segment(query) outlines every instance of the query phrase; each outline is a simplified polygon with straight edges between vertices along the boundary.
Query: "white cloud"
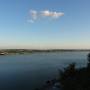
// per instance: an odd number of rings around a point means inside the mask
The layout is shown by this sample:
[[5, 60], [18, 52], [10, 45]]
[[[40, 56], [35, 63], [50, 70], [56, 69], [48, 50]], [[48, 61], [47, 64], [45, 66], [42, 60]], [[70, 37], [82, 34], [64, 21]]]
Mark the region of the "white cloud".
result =
[[48, 10], [44, 10], [46, 11], [42, 11], [41, 14], [43, 16], [47, 17], [58, 18], [64, 15], [64, 13], [60, 12], [52, 12]]
[[48, 10], [39, 11], [39, 12], [35, 10], [30, 10], [29, 15], [30, 19], [31, 18], [28, 22], [34, 23], [35, 20], [39, 18], [46, 17], [57, 19], [65, 15], [64, 14], [63, 12], [50, 11]]
[[29, 11], [31, 18], [32, 16], [32, 19], [36, 20], [38, 15], [37, 16], [37, 11], [35, 10], [30, 10], [30, 13]]

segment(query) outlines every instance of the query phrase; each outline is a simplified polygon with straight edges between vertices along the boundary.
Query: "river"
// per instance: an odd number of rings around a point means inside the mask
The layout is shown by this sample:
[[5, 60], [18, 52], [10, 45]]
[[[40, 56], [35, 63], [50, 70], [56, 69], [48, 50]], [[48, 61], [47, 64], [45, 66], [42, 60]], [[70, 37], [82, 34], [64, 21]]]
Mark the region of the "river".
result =
[[34, 90], [34, 88], [42, 86], [47, 80], [50, 80], [58, 76], [58, 69], [62, 69], [71, 63], [75, 62], [77, 66], [77, 67], [81, 67], [86, 66], [87, 60], [87, 53], [89, 52], [51, 52], [53, 53], [49, 52], [51, 53], [36, 53], [28, 55], [14, 55], [0, 56], [0, 90]]

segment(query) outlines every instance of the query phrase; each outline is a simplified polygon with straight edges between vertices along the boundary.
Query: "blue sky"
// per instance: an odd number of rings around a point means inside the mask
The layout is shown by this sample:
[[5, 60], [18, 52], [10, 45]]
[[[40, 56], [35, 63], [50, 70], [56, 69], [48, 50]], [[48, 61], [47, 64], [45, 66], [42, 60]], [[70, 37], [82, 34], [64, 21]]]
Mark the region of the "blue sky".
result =
[[[58, 49], [70, 49], [75, 48], [73, 49], [82, 48], [82, 49], [86, 48], [86, 49], [90, 48], [90, 6], [90, 0], [0, 0], [0, 48], [21, 48], [40, 49], [47, 49], [51, 48]], [[35, 12], [36, 12], [38, 14], [36, 15]], [[33, 16], [35, 14], [36, 16], [37, 17]]]

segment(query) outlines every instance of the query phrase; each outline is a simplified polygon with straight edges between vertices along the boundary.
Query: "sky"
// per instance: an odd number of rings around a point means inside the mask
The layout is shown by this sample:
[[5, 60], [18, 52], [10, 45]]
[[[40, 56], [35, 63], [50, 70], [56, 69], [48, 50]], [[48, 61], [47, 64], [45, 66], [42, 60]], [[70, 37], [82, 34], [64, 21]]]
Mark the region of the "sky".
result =
[[0, 48], [3, 49], [9, 48], [13, 48], [22, 49], [20, 48], [27, 49], [90, 49], [90, 0], [0, 0]]

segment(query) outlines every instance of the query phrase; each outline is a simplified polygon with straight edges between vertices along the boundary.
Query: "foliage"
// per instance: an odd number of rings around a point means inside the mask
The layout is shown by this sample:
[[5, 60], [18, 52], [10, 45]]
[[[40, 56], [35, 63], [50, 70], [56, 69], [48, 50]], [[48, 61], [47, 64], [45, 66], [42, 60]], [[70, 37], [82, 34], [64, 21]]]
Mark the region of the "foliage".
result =
[[90, 90], [90, 62], [88, 62], [87, 67], [78, 69], [76, 69], [75, 64], [75, 63], [70, 64], [67, 68], [64, 69], [66, 70], [62, 71], [64, 72], [60, 71], [60, 76], [59, 80], [62, 86], [62, 90]]

